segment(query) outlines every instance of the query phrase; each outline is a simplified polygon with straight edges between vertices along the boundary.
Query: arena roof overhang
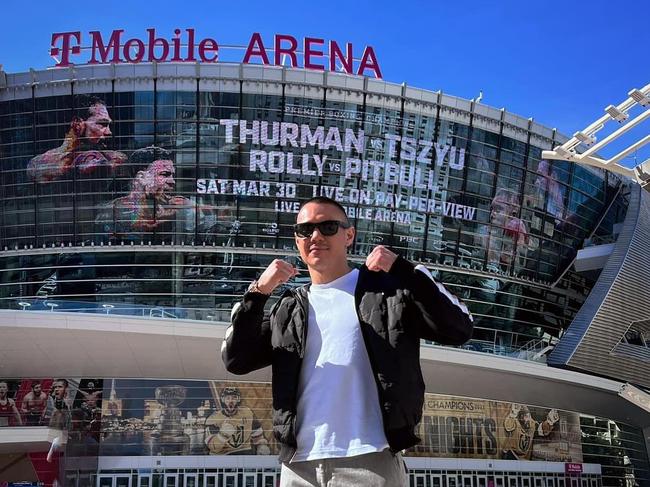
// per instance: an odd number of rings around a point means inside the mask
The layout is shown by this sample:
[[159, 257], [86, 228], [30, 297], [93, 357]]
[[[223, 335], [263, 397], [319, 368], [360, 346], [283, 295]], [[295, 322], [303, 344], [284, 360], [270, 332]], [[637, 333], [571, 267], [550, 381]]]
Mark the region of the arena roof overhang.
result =
[[[255, 381], [271, 381], [271, 370], [267, 368], [245, 376], [235, 376], [226, 372], [220, 357], [220, 349], [226, 326], [179, 320], [123, 317], [77, 313], [21, 311], [0, 311], [0, 377], [42, 376], [45, 370], [50, 377], [126, 377], [184, 379], [231, 379]], [[650, 427], [650, 413], [620, 396], [624, 383], [581, 373], [549, 367], [543, 364], [442, 347], [422, 346], [421, 363], [428, 392], [522, 403], [574, 411], [621, 421], [642, 427]]]

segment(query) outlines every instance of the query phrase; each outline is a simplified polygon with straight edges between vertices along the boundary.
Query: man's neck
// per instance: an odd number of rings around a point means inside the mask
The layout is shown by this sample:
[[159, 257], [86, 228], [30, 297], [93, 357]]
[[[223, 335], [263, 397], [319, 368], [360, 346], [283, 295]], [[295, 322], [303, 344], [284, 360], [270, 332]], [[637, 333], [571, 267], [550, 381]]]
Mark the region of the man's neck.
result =
[[346, 261], [345, 264], [339, 267], [335, 268], [330, 268], [322, 270], [311, 268], [309, 270], [310, 277], [313, 284], [326, 284], [335, 280], [349, 273], [351, 269]]

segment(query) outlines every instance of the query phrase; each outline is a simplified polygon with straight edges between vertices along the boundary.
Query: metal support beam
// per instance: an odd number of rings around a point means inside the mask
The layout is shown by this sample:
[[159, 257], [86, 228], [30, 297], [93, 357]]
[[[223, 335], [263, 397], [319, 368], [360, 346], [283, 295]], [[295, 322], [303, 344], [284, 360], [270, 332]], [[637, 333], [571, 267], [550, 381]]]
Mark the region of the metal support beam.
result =
[[[610, 105], [605, 108], [605, 114], [582, 131], [576, 132], [573, 137], [563, 144], [555, 147], [551, 150], [543, 151], [542, 157], [548, 159], [565, 160], [601, 168], [631, 178], [644, 187], [650, 183], [650, 158], [634, 168], [629, 168], [618, 164], [622, 159], [650, 142], [650, 135], [645, 136], [609, 159], [605, 159], [595, 156], [596, 152], [603, 149], [636, 126], [650, 118], [650, 83], [640, 89], [632, 89], [625, 100], [616, 106]], [[623, 125], [596, 144], [596, 134], [605, 127], [606, 123], [614, 121]], [[633, 119], [629, 120], [629, 111], [635, 107], [641, 107], [644, 111]], [[579, 152], [578, 150], [581, 145], [588, 148]]]

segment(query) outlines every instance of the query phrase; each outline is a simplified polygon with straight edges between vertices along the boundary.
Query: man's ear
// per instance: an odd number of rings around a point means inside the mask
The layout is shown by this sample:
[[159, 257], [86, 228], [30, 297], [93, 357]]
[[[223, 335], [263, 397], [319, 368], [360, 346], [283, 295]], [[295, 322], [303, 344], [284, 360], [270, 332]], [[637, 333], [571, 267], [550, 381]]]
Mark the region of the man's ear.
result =
[[349, 227], [351, 228], [346, 229], [346, 247], [349, 248], [353, 245], [356, 233], [356, 231], [354, 227]]
[[132, 181], [132, 190], [139, 192], [144, 191], [146, 187], [145, 175], [145, 171], [139, 170], [136, 175]]
[[85, 129], [85, 121], [79, 117], [74, 115], [71, 121], [71, 125], [70, 125], [76, 135], [79, 137], [83, 136]]

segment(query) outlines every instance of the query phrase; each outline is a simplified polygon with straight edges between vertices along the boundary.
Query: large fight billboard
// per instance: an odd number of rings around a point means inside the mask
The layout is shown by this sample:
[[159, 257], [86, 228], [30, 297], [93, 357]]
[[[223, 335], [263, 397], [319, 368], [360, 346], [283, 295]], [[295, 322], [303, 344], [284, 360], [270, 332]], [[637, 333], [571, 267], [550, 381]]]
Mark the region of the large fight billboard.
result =
[[[246, 95], [210, 93], [168, 93], [180, 106], [163, 106], [177, 115], [162, 114], [166, 120], [152, 123], [155, 93], [142, 92], [127, 96], [128, 102], [116, 101], [117, 94], [79, 95], [72, 97], [74, 111], [42, 112], [44, 123], [56, 112], [57, 126], [35, 131], [36, 154], [25, 160], [23, 184], [9, 187], [6, 197], [27, 202], [28, 193], [36, 193], [39, 203], [36, 234], [47, 244], [70, 239], [92, 245], [105, 240], [233, 245], [287, 246], [292, 238], [290, 227], [301, 201], [314, 196], [329, 196], [342, 204], [358, 229], [355, 250], [362, 254], [376, 244], [392, 245], [462, 267], [508, 273], [535, 272], [537, 259], [551, 259], [547, 273], [558, 271], [560, 262], [575, 253], [573, 246], [593, 220], [594, 204], [604, 204], [602, 192], [588, 205], [585, 197], [569, 196], [567, 164], [535, 159], [525, 153], [542, 154], [520, 143], [510, 142], [520, 153], [512, 152], [504, 164], [505, 151], [482, 140], [496, 135], [434, 118], [346, 103], [334, 108], [309, 99], [263, 95], [265, 111], [236, 107]], [[15, 231], [23, 234], [30, 227], [23, 225]], [[117, 103], [132, 103], [138, 106], [120, 107]], [[8, 225], [7, 237], [13, 238], [13, 229]], [[43, 197], [50, 194], [61, 194], [57, 199]]]
[[[6, 166], [0, 181], [4, 189], [0, 244], [11, 248], [83, 246], [78, 254], [34, 255], [0, 268], [0, 304], [15, 308], [27, 301], [33, 309], [48, 309], [43, 300], [54, 298], [81, 302], [107, 300], [117, 308], [123, 301], [172, 307], [174, 316], [188, 316], [185, 307], [197, 309], [196, 315], [206, 316], [219, 304], [227, 305], [267, 264], [268, 253], [230, 253], [229, 248], [254, 248], [295, 251], [293, 227], [300, 202], [319, 194], [341, 202], [357, 231], [351, 253], [359, 262], [378, 244], [389, 246], [410, 260], [429, 263], [437, 277], [468, 303], [480, 327], [509, 330], [516, 319], [524, 337], [501, 334], [497, 341], [507, 350], [540, 335], [532, 324], [541, 323], [555, 337], [570, 319], [561, 297], [542, 295], [547, 292], [503, 277], [513, 276], [551, 282], [565, 271], [582, 241], [591, 231], [613, 194], [614, 178], [567, 163], [540, 159], [542, 149], [492, 132], [444, 119], [447, 107], [428, 113], [400, 111], [397, 104], [381, 106], [374, 95], [356, 96], [355, 102], [327, 101], [328, 91], [320, 87], [322, 98], [306, 96], [308, 89], [286, 86], [286, 93], [245, 93], [240, 86], [233, 91], [158, 91], [154, 90], [36, 98], [22, 107], [0, 104], [0, 115], [10, 128], [0, 130], [0, 151]], [[98, 246], [164, 245], [188, 249], [176, 256], [145, 254], [117, 257], [88, 250]], [[189, 249], [203, 245], [220, 249], [221, 255], [193, 255]], [[512, 297], [531, 294], [530, 299], [514, 303]], [[13, 110], [26, 110], [19, 116], [1, 114]]]
[[[204, 142], [214, 143], [213, 160], [192, 161], [193, 157], [177, 147], [204, 143], [196, 133], [196, 127], [181, 134], [160, 136], [171, 143], [144, 146], [130, 151], [110, 150], [113, 121], [107, 102], [99, 97], [79, 97], [77, 113], [71, 120], [65, 136], [58, 146], [46, 141], [37, 145], [51, 147], [30, 159], [25, 167], [27, 179], [42, 187], [37, 192], [58, 191], [52, 185], [58, 182], [76, 182], [76, 195], [86, 223], [92, 219], [95, 225], [89, 236], [134, 240], [184, 235], [189, 240], [205, 239], [225, 243], [245, 224], [273, 223], [273, 214], [296, 214], [301, 200], [320, 195], [331, 197], [342, 204], [352, 220], [369, 228], [358, 240], [371, 243], [400, 243], [417, 248], [424, 244], [425, 215], [431, 218], [430, 230], [447, 225], [456, 226], [465, 221], [480, 225], [468, 247], [487, 249], [489, 264], [509, 266], [527, 250], [536, 250], [538, 243], [519, 214], [523, 202], [515, 189], [499, 188], [488, 208], [465, 203], [449, 192], [450, 179], [461, 180], [466, 174], [467, 150], [450, 140], [435, 142], [433, 134], [421, 138], [400, 134], [395, 120], [385, 115], [360, 114], [362, 108], [322, 111], [329, 118], [308, 116], [310, 110], [289, 105], [287, 110], [296, 121], [220, 118], [201, 125], [211, 136]], [[534, 184], [535, 193], [524, 198], [526, 204], [538, 207], [547, 194], [552, 195], [554, 215], [561, 219], [564, 211], [561, 190], [547, 192], [549, 174], [543, 173]], [[264, 211], [267, 222], [251, 222], [235, 211], [239, 205]], [[80, 187], [91, 189], [90, 180], [94, 181], [92, 202], [85, 203]], [[268, 237], [279, 231], [276, 221], [274, 228], [265, 228]], [[392, 236], [386, 236], [386, 225], [392, 227]], [[477, 164], [489, 164], [479, 156]], [[374, 236], [364, 235], [374, 229]], [[182, 186], [179, 170], [182, 166]]]

